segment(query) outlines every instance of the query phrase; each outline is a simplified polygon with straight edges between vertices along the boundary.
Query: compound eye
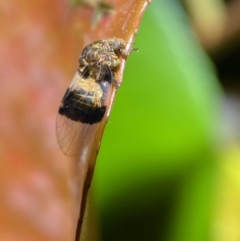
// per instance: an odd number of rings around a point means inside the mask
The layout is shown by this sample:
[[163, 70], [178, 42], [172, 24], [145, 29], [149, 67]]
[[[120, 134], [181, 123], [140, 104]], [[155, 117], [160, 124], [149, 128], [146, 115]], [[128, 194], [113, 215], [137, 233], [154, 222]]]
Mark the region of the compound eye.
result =
[[113, 42], [112, 46], [113, 50], [121, 49], [120, 48], [121, 44], [118, 42]]

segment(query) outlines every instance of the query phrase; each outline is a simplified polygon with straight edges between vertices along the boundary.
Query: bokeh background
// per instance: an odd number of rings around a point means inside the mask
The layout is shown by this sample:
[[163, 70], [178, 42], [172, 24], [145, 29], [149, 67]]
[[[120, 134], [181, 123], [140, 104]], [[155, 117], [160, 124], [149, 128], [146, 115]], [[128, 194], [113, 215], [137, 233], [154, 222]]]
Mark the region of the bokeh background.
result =
[[105, 133], [102, 147], [97, 164], [95, 183], [98, 193], [104, 240], [236, 240], [240, 240], [239, 205], [239, 116], [239, 29], [238, 25], [239, 1], [230, 1], [226, 2], [216, 1], [185, 1], [182, 6], [179, 1], [154, 1], [146, 11], [135, 42], [139, 49], [139, 53], [133, 53], [128, 60], [123, 84], [120, 90], [109, 122]]
[[[240, 6], [239, 1], [154, 0], [147, 8], [140, 25], [139, 31], [134, 43], [140, 50], [132, 53], [127, 62], [122, 85], [118, 92], [104, 135], [95, 170], [82, 238], [86, 240], [123, 241], [133, 240], [206, 241], [240, 241], [240, 202], [239, 93], [239, 66], [240, 60], [239, 35], [240, 31], [239, 20]], [[79, 17], [87, 19], [91, 16], [94, 10], [76, 1], [21, 1], [1, 0], [0, 8], [0, 156], [0, 240], [74, 240], [75, 225], [74, 220], [74, 206], [68, 181], [71, 165], [58, 148], [55, 133], [55, 118], [58, 106], [64, 92], [77, 68], [77, 60], [81, 50], [81, 44], [88, 42], [88, 36], [84, 34], [85, 22], [79, 22]]]

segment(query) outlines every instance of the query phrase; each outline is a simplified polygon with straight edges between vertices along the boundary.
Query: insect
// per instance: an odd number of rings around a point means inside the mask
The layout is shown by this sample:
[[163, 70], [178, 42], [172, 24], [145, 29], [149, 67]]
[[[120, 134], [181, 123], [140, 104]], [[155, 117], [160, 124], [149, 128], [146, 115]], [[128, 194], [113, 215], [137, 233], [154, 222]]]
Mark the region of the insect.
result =
[[86, 66], [86, 65], [98, 62], [100, 64], [107, 64], [110, 68], [112, 70], [116, 69], [118, 67], [119, 63], [119, 57], [120, 55], [125, 56], [129, 56], [132, 51], [137, 49], [132, 49], [129, 51], [125, 51], [126, 44], [124, 40], [119, 38], [110, 38], [108, 39], [104, 39], [98, 40], [86, 46], [83, 50], [81, 55], [79, 59], [80, 66]]
[[114, 78], [115, 73], [114, 70], [118, 67], [120, 54], [126, 56], [131, 54], [124, 49], [126, 45], [123, 39], [104, 39], [93, 42], [84, 48], [80, 57], [79, 58], [79, 67], [73, 78], [72, 82], [64, 95], [58, 110], [56, 125], [56, 133], [59, 145], [64, 154], [71, 156], [76, 155], [82, 151], [87, 146], [91, 140], [106, 112], [107, 106], [114, 88], [118, 87], [118, 83]]

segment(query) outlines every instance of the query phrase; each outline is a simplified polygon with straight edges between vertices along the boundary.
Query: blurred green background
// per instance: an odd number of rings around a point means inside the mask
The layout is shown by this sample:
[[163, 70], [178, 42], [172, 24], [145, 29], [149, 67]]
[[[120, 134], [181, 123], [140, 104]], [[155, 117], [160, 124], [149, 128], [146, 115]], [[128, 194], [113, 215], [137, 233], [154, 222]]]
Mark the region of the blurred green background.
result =
[[[232, 240], [229, 235], [227, 225], [222, 230], [222, 214], [221, 201], [228, 201], [218, 198], [226, 192], [221, 178], [228, 176], [222, 167], [228, 157], [224, 158], [224, 137], [222, 133], [223, 119], [223, 104], [225, 96], [216, 74], [214, 64], [200, 45], [196, 35], [192, 30], [190, 20], [178, 1], [155, 1], [150, 4], [144, 16], [134, 44], [140, 51], [132, 53], [127, 62], [122, 86], [119, 90], [104, 136], [97, 163], [93, 184], [95, 191], [94, 195], [99, 211], [102, 240], [127, 241], [164, 240], [179, 241]], [[232, 160], [239, 161], [239, 157], [235, 154]], [[200, 13], [211, 13], [199, 8]], [[236, 222], [236, 234], [238, 229]]]

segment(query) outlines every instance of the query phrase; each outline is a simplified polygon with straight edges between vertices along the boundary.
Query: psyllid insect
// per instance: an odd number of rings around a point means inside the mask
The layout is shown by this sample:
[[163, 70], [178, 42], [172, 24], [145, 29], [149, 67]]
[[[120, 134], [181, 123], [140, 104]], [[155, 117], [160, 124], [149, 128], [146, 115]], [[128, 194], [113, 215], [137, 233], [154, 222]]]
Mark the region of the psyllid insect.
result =
[[64, 154], [71, 156], [75, 155], [86, 147], [96, 131], [100, 121], [103, 119], [114, 87], [118, 87], [118, 83], [115, 79], [115, 70], [120, 63], [119, 56], [128, 56], [133, 49], [129, 51], [125, 50], [126, 45], [124, 40], [117, 38], [112, 39], [102, 39], [94, 42], [88, 45], [84, 48], [80, 57], [79, 58], [79, 67], [59, 106], [56, 125], [56, 133], [59, 145]]

